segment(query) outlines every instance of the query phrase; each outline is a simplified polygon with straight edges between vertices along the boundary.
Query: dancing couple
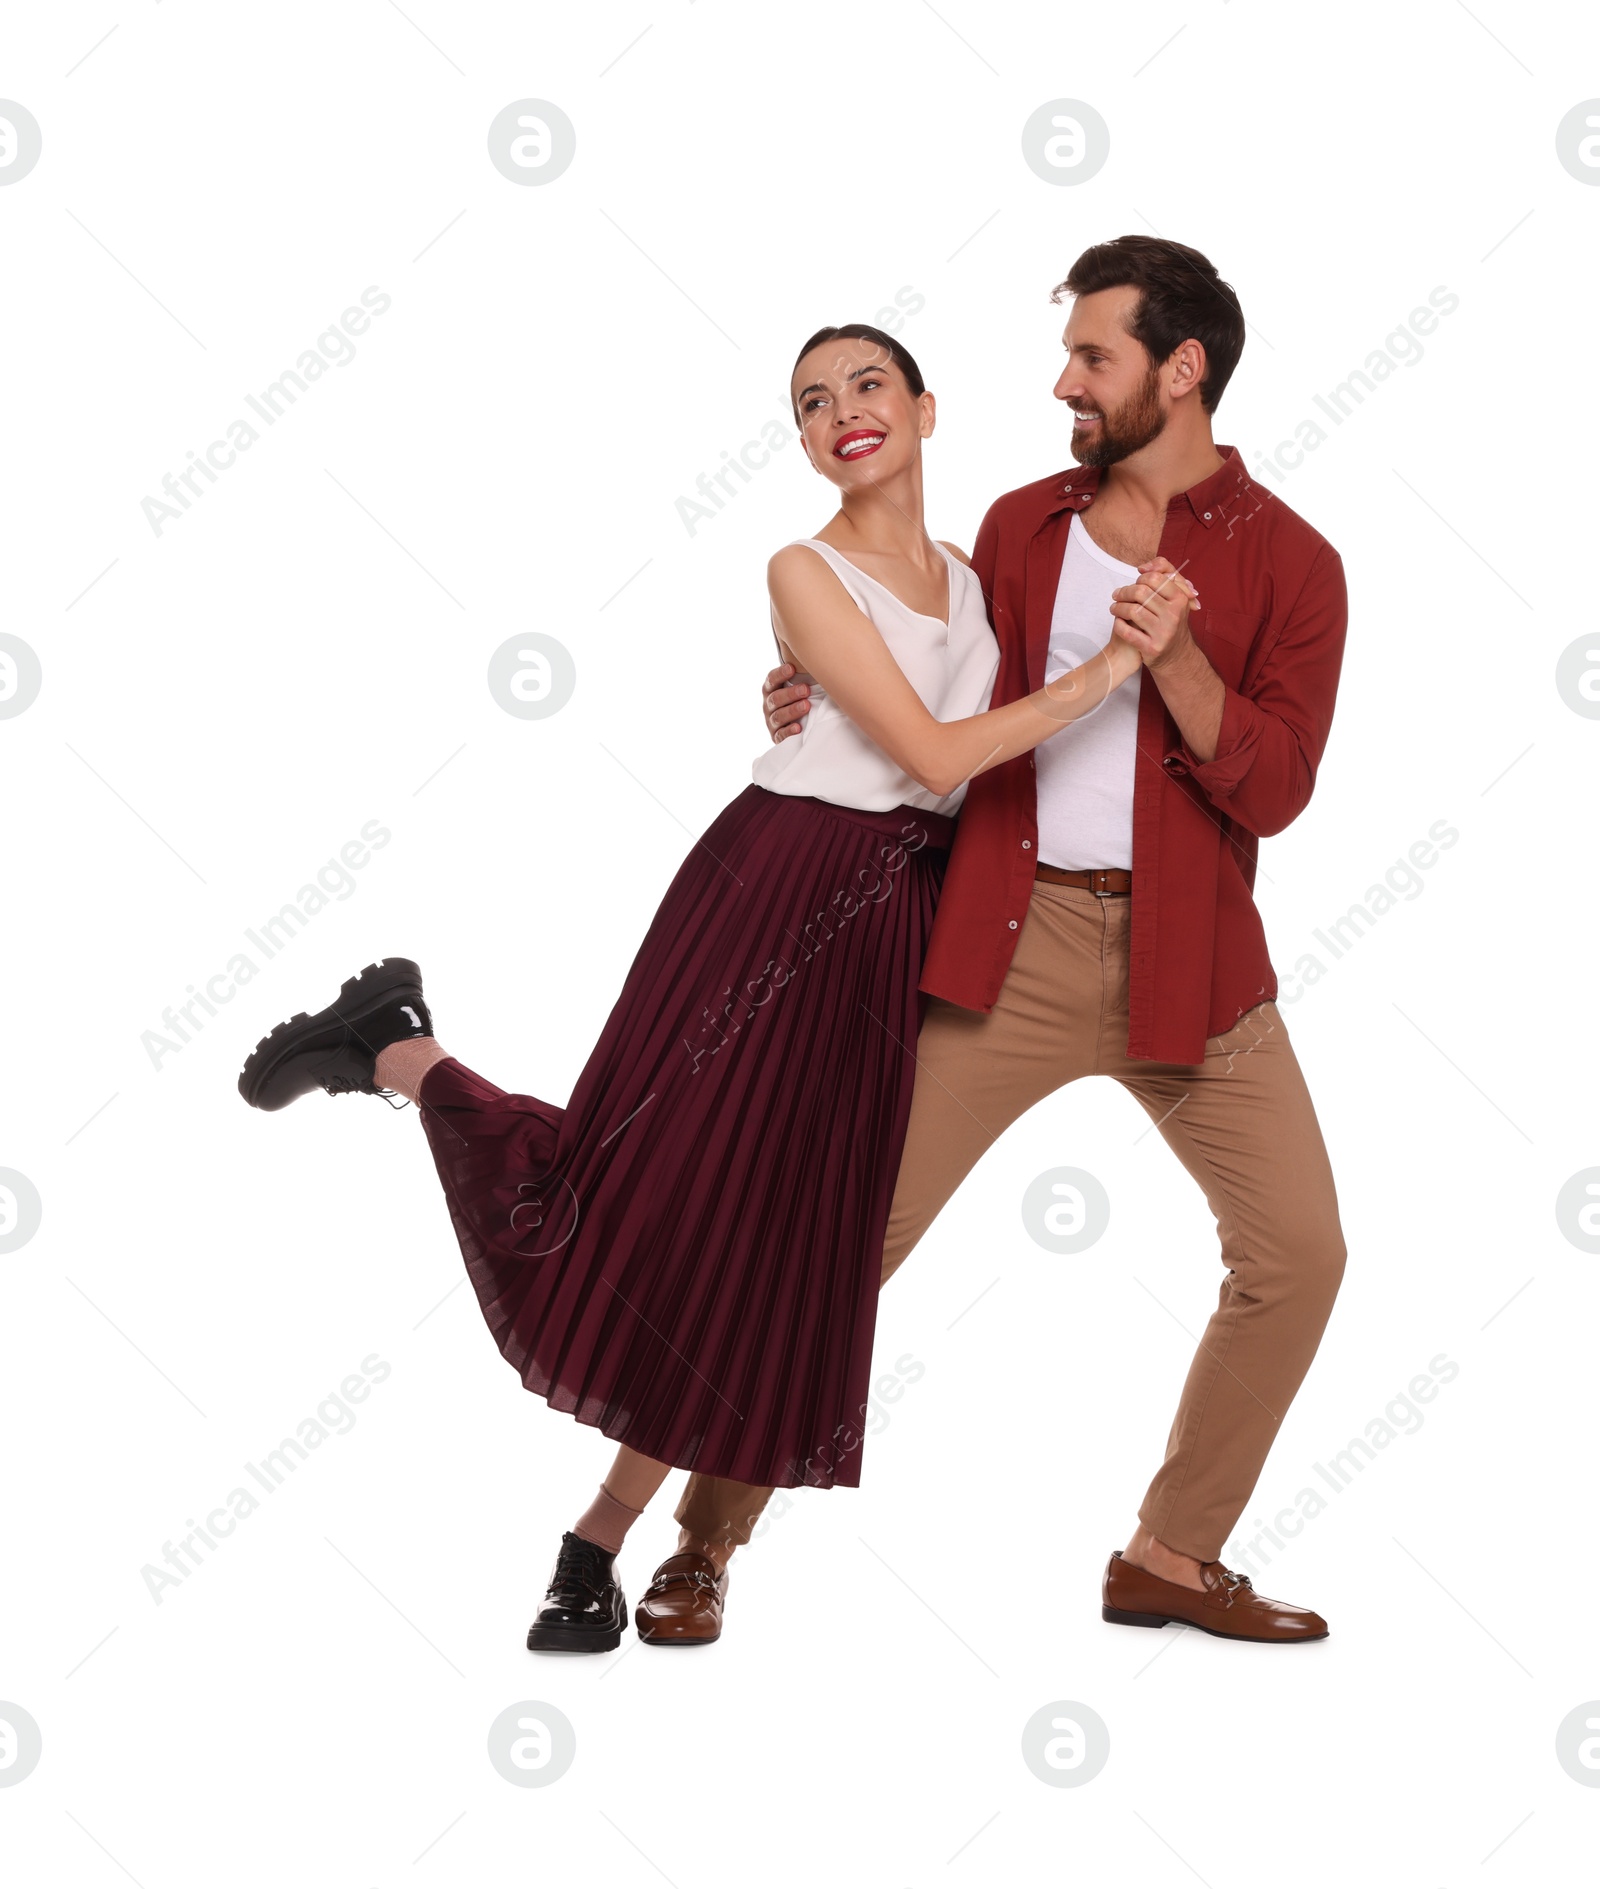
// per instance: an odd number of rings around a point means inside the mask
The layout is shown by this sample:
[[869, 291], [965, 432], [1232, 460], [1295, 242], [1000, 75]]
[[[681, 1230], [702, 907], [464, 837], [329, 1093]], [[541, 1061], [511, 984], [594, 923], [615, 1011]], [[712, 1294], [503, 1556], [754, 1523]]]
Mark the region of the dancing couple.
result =
[[799, 351], [789, 389], [804, 453], [840, 501], [826, 525], [774, 554], [767, 574], [779, 665], [766, 680], [770, 748], [678, 868], [566, 1107], [495, 1087], [441, 1047], [412, 961], [370, 964], [323, 1011], [278, 1025], [249, 1057], [238, 1085], [247, 1103], [271, 1111], [315, 1090], [404, 1096], [416, 1103], [467, 1268], [497, 1346], [528, 1388], [620, 1445], [594, 1498], [566, 1532], [526, 1643], [532, 1650], [609, 1651], [629, 1623], [614, 1558], [672, 1467], [688, 1469], [678, 1549], [658, 1567], [634, 1617], [647, 1645], [706, 1645], [721, 1635], [731, 1561], [775, 1486], [858, 1486], [878, 1292], [986, 1147], [1032, 1104], [1082, 1074], [1109, 1074], [1128, 1087], [1207, 1195], [1227, 1272], [1134, 1532], [1107, 1565], [1102, 1618], [1284, 1643], [1325, 1637], [1320, 1615], [1264, 1597], [1217, 1559], [1320, 1340], [1345, 1260], [1328, 1157], [1281, 1016], [1252, 886], [1258, 843], [1306, 805], [1331, 719], [1346, 618], [1338, 554], [1212, 440], [1211, 415], [1241, 353], [1245, 328], [1235, 294], [1197, 250], [1134, 235], [1087, 250], [1052, 298], [1072, 297], [1056, 396], [1071, 410], [1074, 468], [998, 499], [968, 557], [924, 531], [922, 457], [937, 407], [901, 343], [866, 323], [820, 329]]

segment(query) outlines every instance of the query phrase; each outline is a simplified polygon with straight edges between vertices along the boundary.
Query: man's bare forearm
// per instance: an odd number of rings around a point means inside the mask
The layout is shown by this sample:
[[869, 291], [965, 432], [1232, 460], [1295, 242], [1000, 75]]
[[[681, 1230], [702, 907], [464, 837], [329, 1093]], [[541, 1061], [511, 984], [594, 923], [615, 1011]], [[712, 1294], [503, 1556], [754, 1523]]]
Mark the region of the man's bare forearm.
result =
[[1227, 687], [1192, 637], [1187, 635], [1180, 646], [1147, 668], [1192, 755], [1203, 764], [1216, 757]]

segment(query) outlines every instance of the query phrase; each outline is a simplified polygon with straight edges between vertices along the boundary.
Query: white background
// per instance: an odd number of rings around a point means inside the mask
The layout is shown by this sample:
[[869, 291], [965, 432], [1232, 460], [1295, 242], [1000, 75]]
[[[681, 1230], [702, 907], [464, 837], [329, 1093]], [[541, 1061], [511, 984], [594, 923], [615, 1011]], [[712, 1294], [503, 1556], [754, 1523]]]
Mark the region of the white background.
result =
[[[1050, 1880], [1461, 1885], [1577, 1880], [1600, 1803], [1556, 1762], [1557, 1723], [1600, 1692], [1593, 1495], [1595, 1259], [1561, 1233], [1557, 1190], [1600, 1158], [1594, 1103], [1592, 786], [1600, 727], [1560, 699], [1556, 658], [1591, 625], [1594, 190], [1556, 161], [1557, 123], [1600, 88], [1600, 32], [1558, 6], [1485, 4], [849, 5], [208, 5], [112, 0], [12, 13], [0, 86], [43, 126], [42, 161], [0, 197], [4, 266], [3, 616], [44, 665], [39, 700], [0, 727], [7, 902], [1, 1162], [39, 1189], [42, 1228], [0, 1261], [0, 1693], [43, 1728], [43, 1762], [0, 1799], [0, 1836], [15, 1883], [384, 1885], [543, 1881], [894, 1885]], [[1313, 805], [1265, 848], [1258, 892], [1281, 975], [1438, 820], [1461, 838], [1325, 977], [1284, 1008], [1332, 1151], [1352, 1261], [1326, 1340], [1244, 1520], [1272, 1518], [1439, 1353], [1459, 1375], [1257, 1579], [1331, 1619], [1326, 1643], [1287, 1650], [1102, 1625], [1098, 1581], [1154, 1468], [1219, 1268], [1205, 1204], [1130, 1098], [1097, 1080], [1045, 1102], [991, 1152], [884, 1297], [877, 1357], [925, 1366], [868, 1444], [860, 1491], [801, 1492], [734, 1566], [725, 1640], [699, 1655], [535, 1659], [521, 1643], [557, 1544], [612, 1452], [519, 1387], [472, 1302], [417, 1121], [357, 1097], [253, 1114], [233, 1083], [255, 1038], [381, 954], [419, 958], [444, 1043], [498, 1082], [564, 1102], [669, 876], [763, 745], [764, 559], [832, 509], [791, 445], [691, 535], [675, 503], [786, 410], [789, 364], [811, 330], [921, 296], [902, 330], [941, 406], [926, 458], [929, 529], [967, 546], [993, 497], [1069, 463], [1053, 286], [1092, 241], [1152, 229], [1202, 248], [1240, 292], [1251, 337], [1215, 428], [1254, 468], [1442, 284], [1460, 307], [1275, 489], [1343, 553], [1352, 611], [1340, 703]], [[392, 1371], [338, 1434], [158, 1606], [140, 1573], [374, 1352]], [[330, 906], [159, 1069], [141, 1039], [372, 820], [393, 835]], [[338, 366], [158, 536], [140, 510], [374, 284], [393, 302]], [[1110, 1231], [1081, 1258], [1041, 1252], [1018, 1212], [1028, 1181], [1062, 1163], [1089, 1169], [1111, 1194]], [[487, 161], [489, 121], [521, 98], [554, 100], [577, 126], [577, 160], [546, 187], [517, 187]], [[488, 1725], [520, 1700], [556, 1706], [576, 1728], [576, 1762], [549, 1787], [514, 1789], [487, 1762]], [[1054, 186], [1022, 162], [1023, 121], [1054, 98], [1087, 100], [1111, 126], [1111, 158], [1092, 180]], [[1088, 1785], [1050, 1789], [1022, 1763], [1022, 1725], [1059, 1700], [1087, 1703], [1110, 1728], [1110, 1762]], [[532, 629], [572, 650], [577, 694], [548, 721], [506, 715], [484, 683], [491, 652]], [[677, 1474], [620, 1558], [630, 1602], [673, 1542]]]

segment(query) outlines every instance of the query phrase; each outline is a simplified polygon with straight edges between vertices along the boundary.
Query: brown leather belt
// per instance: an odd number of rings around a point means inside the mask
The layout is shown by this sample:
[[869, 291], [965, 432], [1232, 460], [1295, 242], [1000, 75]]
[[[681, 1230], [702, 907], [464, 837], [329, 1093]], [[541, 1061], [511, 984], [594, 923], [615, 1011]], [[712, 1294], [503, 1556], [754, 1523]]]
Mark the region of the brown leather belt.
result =
[[1036, 865], [1036, 878], [1050, 883], [1087, 889], [1101, 896], [1132, 895], [1132, 873], [1126, 869], [1066, 870], [1040, 862]]

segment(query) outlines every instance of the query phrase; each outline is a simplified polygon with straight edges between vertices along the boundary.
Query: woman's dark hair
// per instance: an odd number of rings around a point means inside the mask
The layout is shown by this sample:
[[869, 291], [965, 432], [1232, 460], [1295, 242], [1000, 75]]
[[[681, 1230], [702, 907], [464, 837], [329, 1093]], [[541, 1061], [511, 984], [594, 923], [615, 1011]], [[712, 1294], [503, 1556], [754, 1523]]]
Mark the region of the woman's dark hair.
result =
[[1207, 413], [1214, 411], [1243, 351], [1246, 329], [1237, 294], [1200, 251], [1177, 242], [1133, 233], [1088, 248], [1074, 263], [1067, 278], [1052, 291], [1051, 300], [1059, 302], [1064, 294], [1080, 296], [1115, 287], [1136, 287], [1142, 291], [1128, 324], [1128, 332], [1144, 347], [1153, 367], [1167, 360], [1184, 340], [1194, 337], [1205, 349], [1206, 371], [1200, 387], [1201, 404]]
[[[913, 396], [920, 396], [925, 390], [924, 382], [916, 361], [903, 346], [883, 330], [866, 323], [854, 323], [841, 326], [828, 326], [819, 330], [806, 341], [796, 358], [795, 369], [810, 351], [822, 344], [835, 339], [864, 339], [881, 346], [903, 375]], [[792, 400], [797, 425], [799, 421], [798, 407]]]

